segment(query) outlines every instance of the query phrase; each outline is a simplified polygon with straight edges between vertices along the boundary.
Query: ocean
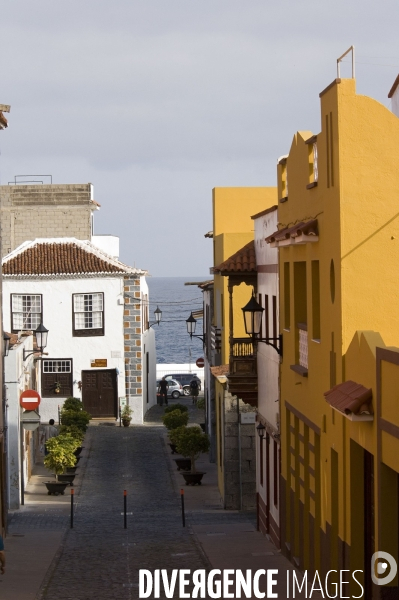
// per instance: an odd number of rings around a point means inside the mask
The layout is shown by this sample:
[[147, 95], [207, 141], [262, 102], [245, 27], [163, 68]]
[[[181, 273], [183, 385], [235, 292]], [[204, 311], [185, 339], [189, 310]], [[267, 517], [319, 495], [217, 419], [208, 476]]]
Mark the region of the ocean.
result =
[[[164, 363], [194, 363], [198, 358], [203, 356], [202, 341], [198, 338], [190, 338], [187, 332], [186, 321], [192, 311], [201, 310], [203, 306], [202, 290], [195, 285], [184, 286], [185, 282], [200, 282], [210, 280], [210, 275], [203, 277], [148, 277], [147, 281], [149, 288], [150, 310], [150, 322], [154, 322], [154, 311], [158, 305], [162, 312], [162, 319], [160, 325], [154, 325], [156, 340], [157, 364]], [[203, 335], [202, 319], [198, 319], [195, 334]]]

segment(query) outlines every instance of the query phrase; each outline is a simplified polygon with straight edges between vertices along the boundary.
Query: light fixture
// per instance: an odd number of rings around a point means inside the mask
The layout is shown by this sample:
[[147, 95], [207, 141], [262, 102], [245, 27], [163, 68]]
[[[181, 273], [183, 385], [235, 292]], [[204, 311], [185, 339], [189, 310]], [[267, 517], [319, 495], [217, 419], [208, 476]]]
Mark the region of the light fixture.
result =
[[283, 353], [283, 339], [282, 334], [276, 337], [270, 337], [264, 338], [260, 337], [262, 324], [262, 319], [264, 308], [256, 301], [254, 293], [246, 306], [242, 308], [243, 313], [245, 330], [247, 334], [251, 336], [253, 343], [263, 342], [273, 347], [281, 357]]
[[154, 312], [155, 318], [155, 322], [151, 324], [149, 324], [148, 328], [150, 328], [155, 325], [159, 325], [161, 321], [162, 315], [162, 310], [161, 310], [158, 305], [156, 309]]
[[3, 348], [4, 356], [8, 356], [9, 352], [9, 351], [11, 336], [9, 335], [5, 332], [3, 332], [3, 340], [4, 344]]
[[265, 426], [260, 422], [256, 428], [258, 435], [260, 439], [263, 439], [265, 430]]
[[43, 354], [43, 350], [47, 345], [47, 341], [48, 331], [41, 322], [34, 332], [36, 340], [37, 350], [29, 351], [23, 350], [23, 362], [30, 356], [34, 354]]
[[187, 331], [190, 336], [190, 338], [195, 337], [201, 339], [204, 344], [204, 336], [199, 335], [195, 335], [195, 332], [197, 321], [194, 317], [192, 311], [189, 317], [186, 321], [187, 329]]

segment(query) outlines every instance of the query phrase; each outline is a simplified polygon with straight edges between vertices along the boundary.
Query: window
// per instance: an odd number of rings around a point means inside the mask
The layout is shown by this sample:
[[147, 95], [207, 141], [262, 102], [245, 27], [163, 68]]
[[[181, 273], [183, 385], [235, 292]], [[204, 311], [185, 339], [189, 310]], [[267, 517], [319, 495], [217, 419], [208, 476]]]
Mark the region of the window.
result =
[[104, 297], [103, 293], [91, 293], [87, 294], [73, 294], [73, 336], [87, 336], [104, 335]]
[[44, 359], [42, 362], [42, 397], [56, 397], [65, 398], [73, 395], [72, 374], [72, 359]]
[[18, 332], [24, 330], [34, 330], [39, 326], [42, 321], [42, 295], [27, 295], [11, 294], [11, 308], [12, 320], [11, 327], [13, 332]]
[[312, 274], [312, 339], [319, 340], [321, 336], [320, 333], [320, 284], [319, 261], [315, 260], [311, 262]]
[[317, 186], [318, 182], [318, 155], [317, 136], [313, 136], [304, 142], [308, 145], [308, 152], [309, 174], [309, 182], [307, 186], [307, 190]]

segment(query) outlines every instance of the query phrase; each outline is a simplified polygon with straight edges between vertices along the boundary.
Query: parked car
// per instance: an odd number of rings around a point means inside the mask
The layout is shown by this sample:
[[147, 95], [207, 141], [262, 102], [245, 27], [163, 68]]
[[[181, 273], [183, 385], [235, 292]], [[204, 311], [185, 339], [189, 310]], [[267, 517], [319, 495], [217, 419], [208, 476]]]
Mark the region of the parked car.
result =
[[[167, 396], [170, 397], [175, 398], [175, 399], [180, 397], [180, 396], [184, 395], [184, 392], [183, 387], [180, 382], [173, 379], [168, 379], [168, 383], [169, 387]], [[157, 380], [156, 382], [157, 388], [158, 391], [159, 385], [161, 380]]]
[[170, 379], [174, 379], [180, 382], [183, 387], [183, 391], [186, 396], [190, 395], [190, 383], [192, 379], [196, 379], [198, 383], [198, 388], [201, 392], [201, 381], [197, 375], [192, 373], [179, 373], [175, 374], [169, 374], [164, 377], [169, 381]]

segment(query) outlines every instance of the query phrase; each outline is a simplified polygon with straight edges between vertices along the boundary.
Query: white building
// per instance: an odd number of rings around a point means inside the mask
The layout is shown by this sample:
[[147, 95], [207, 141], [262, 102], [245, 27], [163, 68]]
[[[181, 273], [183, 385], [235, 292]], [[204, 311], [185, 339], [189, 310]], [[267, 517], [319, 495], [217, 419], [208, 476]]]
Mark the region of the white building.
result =
[[[257, 343], [258, 398], [258, 412], [257, 421], [265, 427], [264, 436], [258, 439], [257, 448], [257, 475], [256, 479], [259, 522], [259, 527], [262, 532], [270, 535], [278, 547], [280, 543], [280, 524], [278, 483], [280, 474], [279, 383], [280, 356], [274, 347], [265, 343]], [[277, 338], [279, 334], [279, 309], [278, 250], [266, 243], [265, 238], [278, 229], [277, 216], [277, 206], [274, 206], [253, 216], [255, 233], [255, 247], [257, 270], [257, 284], [258, 302], [264, 308], [261, 338]]]
[[146, 271], [127, 266], [89, 242], [71, 238], [46, 238], [23, 243], [3, 259], [3, 321], [5, 330], [15, 333], [26, 330], [35, 330], [41, 322], [49, 330], [46, 354], [41, 361], [41, 391], [42, 400], [40, 410], [42, 421], [58, 420], [58, 408], [68, 396], [81, 397], [85, 409], [98, 419], [117, 418], [120, 399], [126, 400], [133, 409], [133, 423], [142, 423], [145, 413], [156, 401], [156, 378], [155, 333], [149, 328], [148, 301], [148, 287], [145, 279]]

